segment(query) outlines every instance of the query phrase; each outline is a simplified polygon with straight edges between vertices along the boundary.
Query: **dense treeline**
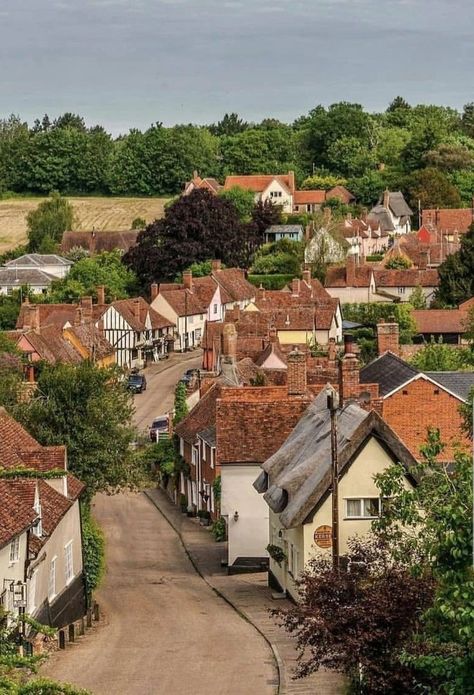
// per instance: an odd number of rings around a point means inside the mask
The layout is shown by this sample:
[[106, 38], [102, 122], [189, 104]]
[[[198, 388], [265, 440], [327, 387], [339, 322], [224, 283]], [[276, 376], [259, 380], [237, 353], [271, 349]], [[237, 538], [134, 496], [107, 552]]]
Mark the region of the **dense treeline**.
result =
[[184, 125], [164, 127], [158, 122], [144, 132], [135, 129], [115, 139], [101, 126], [87, 127], [82, 117], [68, 113], [53, 121], [47, 116], [30, 126], [15, 115], [0, 121], [0, 191], [41, 194], [50, 192], [147, 196], [178, 193], [195, 168], [203, 176], [212, 176], [222, 180], [227, 174], [276, 173], [293, 169], [300, 185], [308, 175], [316, 174], [324, 181], [330, 174], [344, 180], [364, 205], [373, 204], [384, 187], [404, 190], [412, 203], [420, 200], [422, 206], [438, 205], [445, 206], [470, 205], [474, 187], [474, 103], [467, 104], [461, 114], [452, 108], [429, 105], [411, 106], [398, 96], [383, 113], [369, 114], [361, 105], [342, 102], [328, 107], [319, 106], [289, 125], [274, 119], [265, 119], [260, 123], [246, 123], [235, 114], [226, 115], [220, 122], [208, 126]]

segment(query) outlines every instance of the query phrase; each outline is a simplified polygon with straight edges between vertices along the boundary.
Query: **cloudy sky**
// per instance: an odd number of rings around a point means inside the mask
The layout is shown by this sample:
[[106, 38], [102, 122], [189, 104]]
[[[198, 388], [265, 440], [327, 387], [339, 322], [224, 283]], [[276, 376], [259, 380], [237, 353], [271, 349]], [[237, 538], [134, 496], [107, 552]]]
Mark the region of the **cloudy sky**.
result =
[[231, 110], [252, 121], [270, 116], [289, 121], [320, 103], [327, 105], [341, 100], [358, 101], [371, 110], [383, 110], [397, 93], [412, 103], [436, 103], [459, 107], [474, 99], [474, 51], [473, 46], [474, 2], [470, 0], [0, 0], [0, 117], [14, 112], [31, 121], [46, 112], [54, 116], [69, 110], [82, 114], [90, 125], [100, 122], [115, 134], [156, 122], [213, 122]]

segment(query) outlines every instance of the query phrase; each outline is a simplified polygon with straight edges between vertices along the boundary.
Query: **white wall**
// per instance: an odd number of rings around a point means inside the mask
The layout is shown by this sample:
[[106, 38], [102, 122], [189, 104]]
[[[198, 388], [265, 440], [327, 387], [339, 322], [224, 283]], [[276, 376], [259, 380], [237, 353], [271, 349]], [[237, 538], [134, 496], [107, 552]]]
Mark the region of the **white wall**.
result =
[[[221, 514], [228, 517], [228, 562], [229, 566], [234, 563], [237, 557], [267, 557], [266, 547], [269, 541], [269, 509], [263, 498], [253, 487], [253, 483], [261, 471], [260, 465], [236, 465], [222, 464], [221, 469]], [[238, 521], [234, 521], [234, 514], [237, 510], [238, 514]]]
[[[281, 185], [279, 181], [275, 179], [269, 185], [261, 194], [261, 200], [264, 201], [268, 199], [275, 204], [283, 206], [283, 211], [292, 213], [293, 209], [293, 196], [288, 192], [286, 188]], [[271, 195], [276, 193], [281, 193], [281, 196]]]
[[[2, 594], [4, 587], [4, 579], [24, 582], [25, 562], [27, 558], [27, 533], [25, 532], [20, 535], [19, 548], [19, 558], [17, 562], [10, 563], [10, 552], [11, 542], [0, 549], [0, 594]], [[18, 614], [18, 609], [13, 609], [13, 594], [7, 591], [4, 608], [10, 611], [16, 615]]]

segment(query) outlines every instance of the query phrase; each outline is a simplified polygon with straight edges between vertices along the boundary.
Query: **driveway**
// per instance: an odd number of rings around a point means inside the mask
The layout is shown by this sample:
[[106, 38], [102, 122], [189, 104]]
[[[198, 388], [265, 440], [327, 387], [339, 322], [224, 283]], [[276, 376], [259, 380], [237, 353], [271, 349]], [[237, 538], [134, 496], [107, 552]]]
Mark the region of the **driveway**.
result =
[[174, 390], [177, 382], [187, 369], [202, 367], [202, 352], [200, 350], [192, 353], [179, 354], [173, 355], [167, 360], [149, 366], [144, 371], [147, 381], [147, 388], [143, 393], [134, 395], [135, 414], [134, 419], [135, 425], [142, 431], [148, 431], [148, 427], [154, 418], [171, 410], [174, 404]]
[[40, 671], [44, 675], [88, 689], [96, 695], [229, 695], [269, 695], [276, 690], [276, 670], [268, 645], [252, 626], [243, 619], [196, 574], [175, 532], [143, 493], [112, 496], [98, 495], [95, 504], [95, 515], [105, 531], [107, 546], [107, 573], [105, 582], [97, 597], [105, 616], [106, 623], [60, 653], [56, 653]]

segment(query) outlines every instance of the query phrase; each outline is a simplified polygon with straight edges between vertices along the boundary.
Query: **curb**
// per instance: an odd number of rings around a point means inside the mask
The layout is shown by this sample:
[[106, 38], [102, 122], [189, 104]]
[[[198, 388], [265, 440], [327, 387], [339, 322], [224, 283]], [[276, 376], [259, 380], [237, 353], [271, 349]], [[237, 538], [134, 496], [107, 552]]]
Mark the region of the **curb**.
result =
[[200, 576], [213, 592], [226, 602], [238, 615], [252, 626], [263, 638], [271, 650], [276, 666], [278, 681], [276, 695], [285, 695], [286, 687], [285, 689], [283, 680], [284, 666], [277, 647], [253, 621], [230, 599], [220, 590], [213, 586], [200, 569], [184, 541], [180, 531], [166, 513], [164, 512], [150, 493], [150, 490], [144, 490], [143, 492], [177, 534], [181, 544], [187, 556], [196, 572]]

